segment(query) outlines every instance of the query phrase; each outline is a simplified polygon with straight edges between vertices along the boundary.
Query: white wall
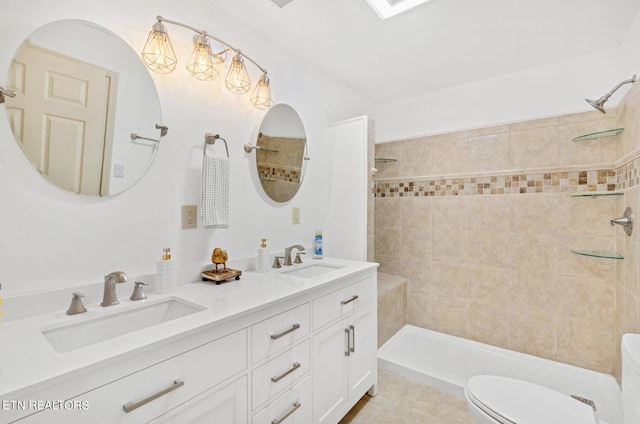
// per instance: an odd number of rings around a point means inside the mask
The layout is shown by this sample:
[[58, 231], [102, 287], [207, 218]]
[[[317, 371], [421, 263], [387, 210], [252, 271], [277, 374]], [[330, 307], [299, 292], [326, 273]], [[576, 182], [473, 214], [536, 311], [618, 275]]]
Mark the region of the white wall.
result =
[[[227, 248], [231, 259], [255, 256], [260, 237], [271, 238], [270, 247], [275, 251], [294, 243], [311, 244], [314, 229], [326, 227], [327, 205], [322, 201], [327, 195], [326, 163], [330, 159], [323, 144], [329, 123], [359, 115], [373, 113], [372, 105], [348, 89], [315, 72], [313, 68], [292, 57], [206, 0], [193, 0], [187, 3], [165, 0], [60, 1], [26, 0], [5, 5], [0, 33], [0, 68], [7, 75], [12, 56], [22, 41], [37, 27], [54, 20], [72, 18], [92, 21], [118, 34], [136, 50], [140, 51], [157, 14], [209, 31], [238, 47], [268, 69], [276, 100], [293, 106], [298, 110], [308, 135], [310, 161], [304, 183], [294, 200], [284, 205], [271, 202], [257, 187], [250, 168], [251, 162], [241, 148], [245, 142], [255, 143], [259, 123], [265, 112], [255, 110], [248, 101], [248, 95], [241, 97], [231, 94], [218, 83], [209, 88], [192, 79], [182, 67], [191, 50], [191, 33], [169, 25], [175, 49], [182, 61], [174, 73], [166, 76], [154, 74], [163, 110], [163, 121], [170, 129], [149, 172], [136, 186], [115, 197], [101, 199], [81, 197], [59, 190], [42, 179], [31, 167], [14, 141], [6, 117], [0, 117], [0, 279], [3, 295], [19, 294], [48, 289], [98, 282], [109, 272], [120, 269], [132, 276], [153, 273], [164, 246], [170, 247], [182, 267], [207, 264], [213, 247]], [[231, 221], [229, 230], [204, 230], [181, 230], [181, 204], [199, 204], [202, 149], [204, 132], [220, 133], [228, 142], [231, 159]], [[291, 225], [291, 206], [301, 207], [301, 225]]]
[[[621, 48], [553, 64], [460, 85], [447, 89], [376, 106], [376, 142], [392, 141], [471, 128], [591, 110], [584, 98], [599, 98], [621, 81], [628, 79], [635, 73], [640, 73], [640, 13]], [[613, 107], [623, 96], [630, 86], [625, 86], [609, 99], [606, 106]]]

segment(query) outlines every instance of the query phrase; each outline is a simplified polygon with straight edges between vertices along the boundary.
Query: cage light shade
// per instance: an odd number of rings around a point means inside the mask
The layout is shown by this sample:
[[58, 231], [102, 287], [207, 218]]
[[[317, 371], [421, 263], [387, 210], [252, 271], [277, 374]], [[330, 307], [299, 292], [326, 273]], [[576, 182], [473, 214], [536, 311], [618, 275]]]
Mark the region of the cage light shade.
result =
[[271, 90], [269, 78], [265, 71], [260, 78], [250, 98], [251, 102], [256, 108], [261, 109], [268, 109], [273, 106], [274, 102], [271, 95]]
[[236, 94], [245, 94], [251, 89], [251, 81], [247, 70], [244, 63], [244, 59], [239, 52], [233, 58], [231, 65], [225, 79], [226, 87], [232, 92]]
[[204, 35], [199, 35], [194, 38], [194, 49], [187, 63], [186, 67], [189, 72], [194, 78], [205, 81], [211, 80], [218, 76], [218, 72], [214, 66], [214, 61], [210, 45], [207, 39]]
[[153, 27], [143, 48], [142, 55], [143, 63], [152, 71], [164, 74], [170, 73], [175, 69], [177, 62], [176, 56], [167, 32], [165, 26], [160, 22], [156, 22]]

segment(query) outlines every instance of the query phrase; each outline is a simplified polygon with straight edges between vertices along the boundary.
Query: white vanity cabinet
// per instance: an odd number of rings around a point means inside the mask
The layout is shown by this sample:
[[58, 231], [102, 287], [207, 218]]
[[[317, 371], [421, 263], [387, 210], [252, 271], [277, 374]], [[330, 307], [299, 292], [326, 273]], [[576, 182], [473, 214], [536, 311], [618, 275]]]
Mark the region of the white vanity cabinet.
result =
[[[247, 345], [247, 330], [243, 329], [109, 383], [69, 400], [68, 407], [56, 410], [45, 410], [29, 417], [20, 422], [32, 424], [48, 424], [58, 422], [85, 424], [90, 422], [119, 423], [143, 423], [156, 418], [246, 369], [248, 364]], [[246, 411], [247, 405], [246, 396], [231, 397], [234, 410], [239, 408]], [[230, 407], [228, 403], [220, 408]], [[211, 414], [220, 413], [214, 410]]]
[[[53, 410], [0, 412], [0, 424], [102, 423], [117, 424], [141, 423], [168, 424], [218, 423], [223, 424], [307, 424], [311, 423], [336, 424], [368, 390], [373, 393], [377, 384], [376, 271], [373, 265], [362, 265], [358, 270], [318, 281], [270, 277], [266, 283], [284, 286], [289, 292], [276, 296], [267, 304], [261, 303], [263, 294], [257, 293], [252, 305], [220, 321], [204, 320], [184, 331], [97, 362], [90, 368], [71, 369], [53, 379], [44, 379], [31, 390], [4, 394], [0, 399], [60, 400], [71, 407]], [[191, 297], [188, 291], [183, 296], [195, 302], [194, 296], [201, 296], [202, 304], [207, 304], [206, 295], [234, 292], [234, 287], [193, 286]], [[252, 290], [245, 290], [241, 303]]]
[[[314, 328], [328, 321], [331, 323], [313, 334], [313, 389], [314, 397], [313, 424], [336, 424], [356, 402], [369, 390], [375, 395], [377, 380], [377, 332], [376, 277], [370, 277], [314, 300]], [[316, 307], [322, 308], [316, 313]]]

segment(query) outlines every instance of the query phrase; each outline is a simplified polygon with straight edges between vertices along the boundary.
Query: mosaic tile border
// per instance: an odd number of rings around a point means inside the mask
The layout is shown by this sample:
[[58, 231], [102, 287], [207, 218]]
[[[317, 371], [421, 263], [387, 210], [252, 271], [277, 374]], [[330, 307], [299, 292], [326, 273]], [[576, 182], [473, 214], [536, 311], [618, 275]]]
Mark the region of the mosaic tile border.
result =
[[638, 157], [621, 166], [616, 169], [617, 177], [617, 190], [622, 190], [640, 185], [640, 157]]
[[284, 167], [265, 165], [258, 164], [258, 173], [260, 178], [266, 180], [280, 181], [284, 181], [296, 183], [300, 182], [301, 173], [301, 169], [289, 169]]
[[[616, 170], [610, 169], [603, 170], [573, 171], [474, 177], [412, 180], [386, 182], [377, 180], [374, 185], [374, 197], [396, 197], [482, 195], [546, 193], [601, 192], [614, 191], [618, 189], [618, 180]], [[631, 174], [638, 176], [638, 166]]]

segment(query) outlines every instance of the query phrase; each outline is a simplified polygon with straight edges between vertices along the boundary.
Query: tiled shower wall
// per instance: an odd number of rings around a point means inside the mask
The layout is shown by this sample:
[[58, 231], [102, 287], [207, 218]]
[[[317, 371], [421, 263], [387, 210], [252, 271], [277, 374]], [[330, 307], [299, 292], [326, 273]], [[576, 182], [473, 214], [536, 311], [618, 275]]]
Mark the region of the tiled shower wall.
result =
[[[375, 258], [383, 272], [408, 278], [407, 320], [412, 324], [551, 359], [611, 373], [618, 362], [619, 331], [639, 327], [638, 241], [624, 239], [620, 227], [611, 227], [608, 220], [621, 215], [620, 209], [634, 196], [638, 204], [637, 188], [625, 190], [626, 196], [572, 197], [577, 193], [611, 191], [623, 187], [617, 176], [621, 156], [637, 148], [639, 125], [616, 136], [586, 141], [572, 141], [576, 136], [625, 126], [627, 106], [603, 114], [596, 111], [475, 129], [376, 145], [376, 157], [396, 160], [377, 162], [375, 194]], [[576, 255], [570, 249], [612, 251], [623, 248], [629, 258], [620, 261]]]
[[640, 118], [640, 86], [634, 85], [618, 108], [625, 131], [619, 135], [618, 154], [619, 158], [617, 171], [620, 182], [618, 188], [625, 196], [616, 198], [616, 216], [622, 216], [626, 207], [631, 207], [636, 218], [636, 227], [629, 238], [620, 230], [616, 230], [616, 248], [626, 258], [616, 263], [616, 310], [614, 336], [616, 351], [614, 367], [615, 374], [619, 379], [620, 375], [621, 360], [619, 347], [622, 334], [630, 332], [640, 333], [640, 225], [637, 225], [640, 214]]

